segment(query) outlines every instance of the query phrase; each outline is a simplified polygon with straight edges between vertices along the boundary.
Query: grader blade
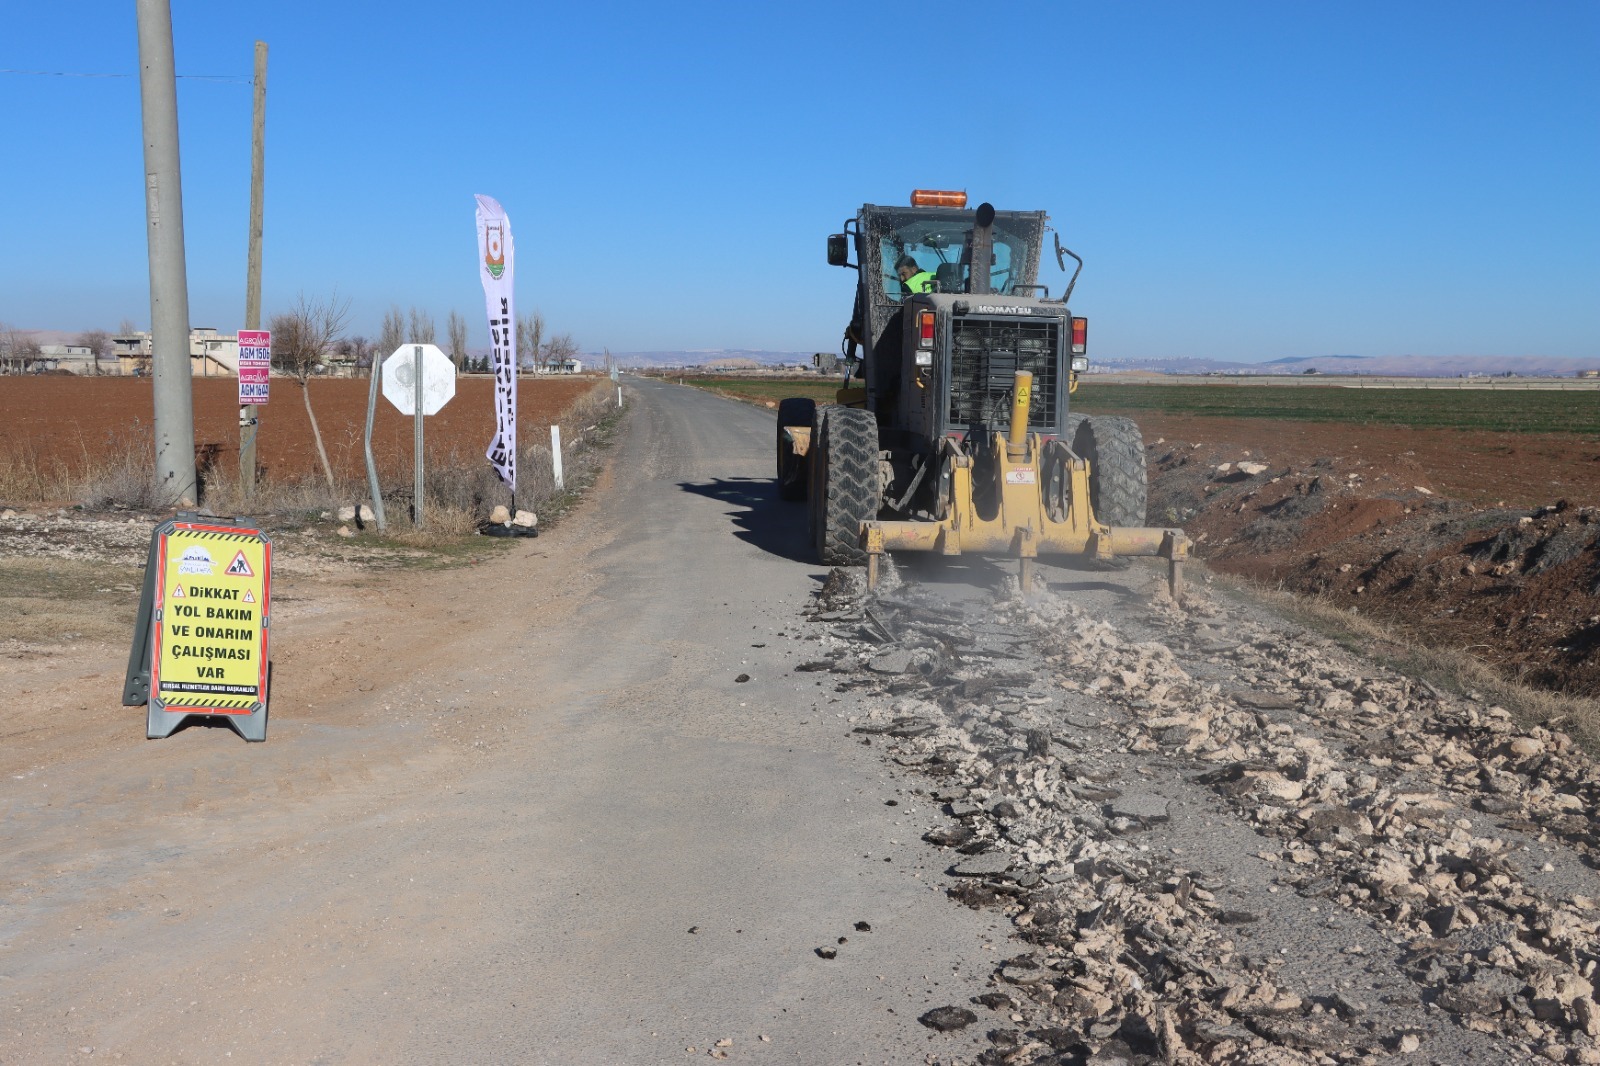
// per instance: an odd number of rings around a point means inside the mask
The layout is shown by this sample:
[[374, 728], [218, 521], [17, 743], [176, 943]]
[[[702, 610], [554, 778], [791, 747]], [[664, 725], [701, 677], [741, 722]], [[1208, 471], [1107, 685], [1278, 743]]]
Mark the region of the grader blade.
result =
[[948, 555], [967, 553], [1007, 555], [1018, 559], [1023, 589], [1030, 588], [1035, 559], [1041, 555], [1083, 555], [1105, 560], [1121, 557], [1158, 557], [1168, 559], [1168, 588], [1175, 600], [1182, 598], [1182, 562], [1188, 557], [1188, 540], [1180, 529], [1107, 526], [1095, 519], [1090, 501], [1090, 470], [1086, 461], [1064, 450], [1067, 507], [1053, 518], [1041, 491], [1048, 480], [1040, 465], [1046, 442], [1038, 435], [1025, 432], [1033, 376], [1018, 371], [1013, 396], [1011, 425], [1006, 436], [991, 439], [983, 468], [990, 472], [992, 497], [998, 504], [987, 517], [976, 503], [973, 456], [962, 454], [955, 457], [948, 514], [943, 521], [871, 521], [862, 524], [861, 543], [867, 557], [869, 587], [876, 587], [879, 573], [878, 557], [886, 551], [938, 551]]

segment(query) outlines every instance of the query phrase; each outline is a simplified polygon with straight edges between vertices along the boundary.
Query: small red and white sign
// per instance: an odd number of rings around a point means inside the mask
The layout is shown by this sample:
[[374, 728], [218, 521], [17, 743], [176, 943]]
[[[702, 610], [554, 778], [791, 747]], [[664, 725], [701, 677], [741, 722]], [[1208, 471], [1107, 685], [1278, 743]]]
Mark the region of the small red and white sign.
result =
[[254, 573], [244, 553], [240, 551], [235, 557], [225, 571], [225, 575], [239, 577], [253, 577]]
[[266, 404], [268, 399], [271, 352], [271, 332], [263, 330], [240, 330], [238, 337], [239, 406]]
[[1036, 474], [1034, 470], [1026, 468], [1008, 470], [1005, 475], [1005, 480], [1007, 484], [1028, 485], [1037, 484]]

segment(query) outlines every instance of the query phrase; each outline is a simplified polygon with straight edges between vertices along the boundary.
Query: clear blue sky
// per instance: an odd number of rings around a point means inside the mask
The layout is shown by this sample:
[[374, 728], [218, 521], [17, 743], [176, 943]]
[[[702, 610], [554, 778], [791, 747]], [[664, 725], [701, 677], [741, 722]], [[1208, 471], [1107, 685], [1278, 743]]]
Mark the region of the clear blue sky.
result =
[[[1087, 264], [1074, 299], [1100, 357], [1458, 354], [1600, 357], [1600, 3], [942, 3], [624, 3], [445, 5], [172, 0], [178, 73], [238, 79], [178, 82], [191, 320], [232, 332], [243, 318], [253, 41], [269, 42], [265, 310], [335, 290], [352, 299], [352, 331], [374, 335], [389, 304], [467, 314], [475, 345], [487, 344], [473, 228], [473, 193], [495, 195], [508, 210], [517, 242], [517, 302], [592, 351], [739, 348], [833, 351], [849, 312], [853, 274], [824, 264], [824, 238], [863, 202], [902, 203], [914, 186], [962, 188], [1003, 208], [1042, 208]], [[138, 79], [0, 75], [6, 163], [0, 169], [0, 320], [26, 328], [73, 330], [149, 322]], [[0, 69], [136, 74], [135, 4], [133, 1], [12, 5], [0, 43]]]

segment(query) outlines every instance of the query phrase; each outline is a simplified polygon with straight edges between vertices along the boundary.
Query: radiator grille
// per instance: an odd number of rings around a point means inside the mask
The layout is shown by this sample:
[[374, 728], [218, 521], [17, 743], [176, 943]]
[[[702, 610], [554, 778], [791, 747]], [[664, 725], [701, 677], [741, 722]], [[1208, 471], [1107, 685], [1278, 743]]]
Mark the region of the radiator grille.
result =
[[1059, 319], [986, 318], [961, 316], [953, 318], [949, 419], [952, 427], [1003, 427], [1009, 422], [1011, 396], [1016, 370], [1029, 370], [1035, 375], [1029, 423], [1031, 429], [1051, 431], [1056, 428], [1058, 415]]

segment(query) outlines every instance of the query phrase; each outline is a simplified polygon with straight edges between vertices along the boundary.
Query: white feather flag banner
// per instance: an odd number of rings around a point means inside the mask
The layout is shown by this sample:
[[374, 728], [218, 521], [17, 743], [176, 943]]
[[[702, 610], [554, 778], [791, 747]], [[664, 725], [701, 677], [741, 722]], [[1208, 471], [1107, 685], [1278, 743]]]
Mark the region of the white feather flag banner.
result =
[[485, 294], [492, 348], [491, 364], [495, 379], [496, 433], [485, 455], [500, 477], [515, 496], [517, 479], [517, 362], [513, 286], [513, 243], [509, 221], [501, 205], [495, 199], [480, 194], [475, 197], [480, 276]]

